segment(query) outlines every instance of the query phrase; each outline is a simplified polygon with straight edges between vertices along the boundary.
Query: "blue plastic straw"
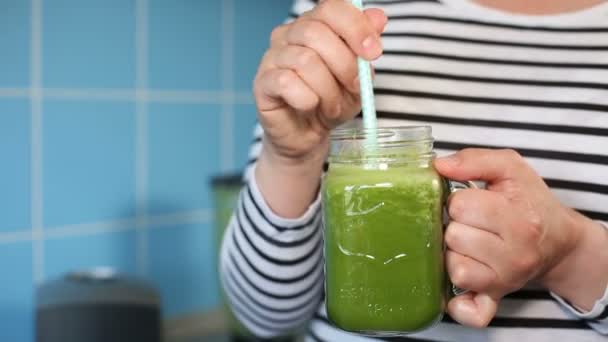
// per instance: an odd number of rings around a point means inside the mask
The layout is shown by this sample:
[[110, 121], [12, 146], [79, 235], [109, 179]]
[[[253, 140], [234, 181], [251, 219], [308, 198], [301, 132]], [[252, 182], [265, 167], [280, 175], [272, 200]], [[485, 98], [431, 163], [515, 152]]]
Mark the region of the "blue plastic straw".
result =
[[[360, 92], [363, 116], [363, 125], [366, 131], [367, 142], [370, 150], [374, 150], [377, 143], [377, 125], [376, 112], [374, 100], [374, 94], [371, 68], [370, 63], [359, 56], [358, 61], [358, 69], [360, 84]], [[357, 7], [358, 9], [363, 10], [363, 0], [352, 0], [353, 5]]]

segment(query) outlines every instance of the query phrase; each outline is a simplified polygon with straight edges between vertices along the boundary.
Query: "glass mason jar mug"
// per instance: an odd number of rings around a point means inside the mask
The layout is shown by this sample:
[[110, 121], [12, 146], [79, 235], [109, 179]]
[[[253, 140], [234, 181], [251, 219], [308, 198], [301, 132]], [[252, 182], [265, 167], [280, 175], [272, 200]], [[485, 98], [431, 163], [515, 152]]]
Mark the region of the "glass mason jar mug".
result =
[[343, 330], [378, 336], [392, 336], [416, 332], [432, 326], [442, 318], [449, 292], [444, 263], [443, 212], [446, 194], [465, 185], [444, 180], [433, 168], [433, 140], [430, 126], [381, 128], [376, 131], [376, 143], [370, 144], [370, 131], [359, 129], [338, 129], [332, 132], [328, 171], [322, 184], [327, 315], [330, 321]]

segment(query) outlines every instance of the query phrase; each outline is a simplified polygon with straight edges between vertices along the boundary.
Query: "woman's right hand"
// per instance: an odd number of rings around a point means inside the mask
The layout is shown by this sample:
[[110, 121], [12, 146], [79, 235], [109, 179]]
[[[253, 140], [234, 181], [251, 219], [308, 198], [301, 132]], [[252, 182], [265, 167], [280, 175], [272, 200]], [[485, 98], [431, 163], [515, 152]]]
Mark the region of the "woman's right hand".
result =
[[264, 129], [264, 146], [263, 153], [282, 164], [301, 164], [311, 160], [322, 160], [327, 152], [329, 130], [354, 117], [360, 110], [357, 55], [372, 61], [382, 54], [380, 36], [388, 19], [380, 9], [369, 9], [362, 12], [345, 0], [325, 0], [290, 24], [279, 26], [272, 32], [270, 48], [263, 58], [254, 82], [254, 92], [260, 122]]
[[323, 163], [327, 157], [329, 130], [354, 117], [360, 110], [357, 55], [371, 61], [382, 54], [380, 35], [388, 19], [381, 10], [371, 9], [362, 12], [345, 0], [325, 0], [293, 22], [276, 28], [272, 33], [271, 46], [263, 58], [254, 83], [254, 93], [257, 105], [259, 121], [264, 129], [263, 146], [258, 158], [255, 171], [256, 184], [269, 207], [276, 214], [285, 218], [296, 218], [303, 214], [317, 195]]

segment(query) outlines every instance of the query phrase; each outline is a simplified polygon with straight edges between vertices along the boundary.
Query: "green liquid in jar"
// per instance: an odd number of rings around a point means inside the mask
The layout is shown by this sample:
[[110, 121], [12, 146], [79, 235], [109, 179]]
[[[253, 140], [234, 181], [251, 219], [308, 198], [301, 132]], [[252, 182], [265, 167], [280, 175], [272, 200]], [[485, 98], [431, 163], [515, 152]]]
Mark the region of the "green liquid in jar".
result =
[[387, 334], [414, 332], [430, 327], [442, 317], [446, 298], [446, 285], [443, 256], [443, 231], [442, 218], [444, 189], [442, 180], [433, 169], [410, 166], [394, 166], [386, 170], [366, 169], [360, 165], [342, 165], [334, 164], [324, 180], [323, 190], [326, 272], [326, 305], [329, 319], [340, 328], [348, 331], [372, 334]]

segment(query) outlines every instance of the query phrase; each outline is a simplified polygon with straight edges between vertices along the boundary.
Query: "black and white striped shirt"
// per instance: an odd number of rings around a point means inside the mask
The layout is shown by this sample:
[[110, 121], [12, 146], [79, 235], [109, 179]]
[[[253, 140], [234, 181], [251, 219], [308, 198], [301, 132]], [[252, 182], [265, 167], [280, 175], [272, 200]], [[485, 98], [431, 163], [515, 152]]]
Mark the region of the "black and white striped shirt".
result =
[[[468, 147], [513, 148], [520, 152], [542, 177], [563, 203], [598, 221], [608, 222], [608, 4], [569, 14], [542, 16], [513, 15], [485, 8], [465, 0], [385, 0], [367, 1], [367, 5], [384, 9], [390, 20], [383, 38], [385, 55], [376, 62], [376, 100], [380, 124], [432, 125], [438, 153], [444, 154]], [[281, 335], [298, 327], [307, 326], [307, 339], [313, 341], [374, 341], [368, 338], [339, 331], [326, 321], [323, 300], [323, 272], [321, 223], [319, 198], [299, 219], [284, 219], [274, 214], [266, 204], [256, 185], [252, 172], [261, 147], [261, 131], [258, 127], [238, 206], [226, 232], [221, 253], [221, 279], [232, 309], [250, 331], [261, 337]], [[527, 288], [508, 296], [502, 301], [497, 315], [488, 328], [479, 330], [463, 327], [446, 318], [434, 328], [401, 340], [474, 341], [608, 341], [608, 311], [599, 304], [591, 314], [581, 315], [542, 289]], [[296, 0], [292, 16], [296, 16], [312, 8], [316, 1]]]

